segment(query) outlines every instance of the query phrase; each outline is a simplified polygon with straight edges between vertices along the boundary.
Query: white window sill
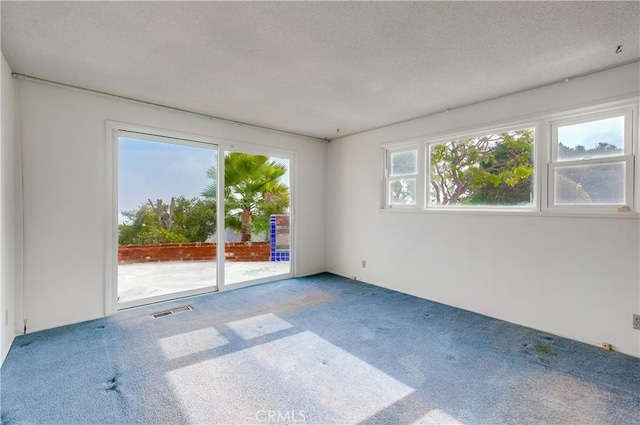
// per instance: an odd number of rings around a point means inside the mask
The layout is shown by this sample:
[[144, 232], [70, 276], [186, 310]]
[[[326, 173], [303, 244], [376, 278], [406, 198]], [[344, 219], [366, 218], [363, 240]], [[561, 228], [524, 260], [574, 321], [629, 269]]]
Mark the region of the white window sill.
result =
[[402, 208], [382, 208], [378, 211], [383, 213], [418, 214], [468, 215], [485, 215], [508, 216], [558, 217], [571, 218], [603, 218], [626, 219], [640, 219], [640, 213], [634, 211], [626, 212], [607, 212], [561, 211], [540, 211], [529, 209], [519, 209], [511, 208], [487, 210], [488, 209], [460, 208], [436, 208], [424, 209], [400, 207]]

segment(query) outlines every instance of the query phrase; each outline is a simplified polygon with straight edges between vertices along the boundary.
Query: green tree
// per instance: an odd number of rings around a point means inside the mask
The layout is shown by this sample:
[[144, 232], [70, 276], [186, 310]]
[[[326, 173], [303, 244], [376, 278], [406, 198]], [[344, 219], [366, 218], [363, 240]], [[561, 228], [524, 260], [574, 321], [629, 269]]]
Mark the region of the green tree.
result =
[[529, 129], [496, 134], [434, 145], [431, 151], [431, 193], [437, 204], [442, 205], [467, 204], [510, 205], [530, 202], [533, 173], [533, 130]]
[[128, 219], [127, 223], [119, 224], [119, 244], [149, 244], [172, 243], [201, 242], [205, 241], [207, 237], [215, 232], [216, 224], [216, 213], [215, 204], [212, 200], [195, 198], [189, 199], [182, 196], [171, 198], [171, 202], [167, 204], [158, 199], [155, 203], [150, 200], [145, 204], [141, 204], [137, 209], [129, 211], [123, 211], [122, 215]]
[[623, 155], [623, 149], [611, 143], [605, 142], [599, 142], [595, 143], [593, 148], [588, 149], [581, 145], [577, 145], [574, 147], [569, 147], [560, 142], [558, 145], [558, 157], [565, 160], [580, 159], [587, 157], [597, 157], [617, 155]]
[[[289, 187], [280, 181], [282, 176], [286, 173], [286, 166], [271, 160], [265, 156], [234, 152], [225, 155], [225, 186], [224, 190], [225, 208], [225, 226], [241, 234], [242, 242], [250, 241], [253, 234], [259, 234], [267, 232], [269, 228], [269, 218], [271, 214], [282, 214], [287, 212], [289, 204]], [[205, 198], [216, 199], [217, 187], [217, 166], [212, 166], [206, 174], [214, 181], [201, 193]]]

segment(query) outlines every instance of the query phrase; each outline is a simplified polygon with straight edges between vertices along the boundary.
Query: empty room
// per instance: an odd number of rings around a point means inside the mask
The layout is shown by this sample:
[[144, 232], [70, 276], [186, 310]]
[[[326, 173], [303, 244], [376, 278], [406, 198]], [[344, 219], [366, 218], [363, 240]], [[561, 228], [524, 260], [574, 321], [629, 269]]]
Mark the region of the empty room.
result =
[[0, 298], [0, 424], [640, 424], [640, 21], [639, 1], [509, 2], [355, 2], [1, 1]]

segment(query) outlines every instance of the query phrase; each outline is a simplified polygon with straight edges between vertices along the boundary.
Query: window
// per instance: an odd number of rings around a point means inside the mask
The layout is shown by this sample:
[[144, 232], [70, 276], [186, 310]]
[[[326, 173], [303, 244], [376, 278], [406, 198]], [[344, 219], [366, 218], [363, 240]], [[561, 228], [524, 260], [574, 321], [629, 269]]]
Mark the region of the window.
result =
[[636, 197], [640, 191], [635, 185], [634, 176], [640, 168], [634, 161], [638, 146], [637, 135], [638, 99], [615, 102], [547, 116], [531, 117], [528, 121], [420, 141], [407, 141], [385, 145], [382, 156], [384, 160], [383, 195], [383, 209], [410, 211], [486, 211], [560, 213], [594, 213], [607, 215], [634, 212], [628, 216], [637, 218], [639, 207]]
[[430, 172], [428, 177], [429, 193], [429, 206], [520, 207], [532, 207], [534, 199], [534, 128], [524, 128], [514, 130], [495, 132], [474, 137], [462, 138], [447, 142], [431, 144], [429, 148], [429, 158]]
[[419, 192], [419, 178], [418, 151], [417, 147], [409, 147], [400, 149], [387, 151], [385, 167], [386, 185], [386, 203], [387, 207], [398, 206], [416, 206], [418, 202]]
[[549, 167], [549, 208], [563, 209], [610, 210], [614, 207], [633, 206], [633, 177], [634, 159], [632, 153], [632, 109], [623, 109], [604, 114], [573, 117], [552, 122], [552, 152]]

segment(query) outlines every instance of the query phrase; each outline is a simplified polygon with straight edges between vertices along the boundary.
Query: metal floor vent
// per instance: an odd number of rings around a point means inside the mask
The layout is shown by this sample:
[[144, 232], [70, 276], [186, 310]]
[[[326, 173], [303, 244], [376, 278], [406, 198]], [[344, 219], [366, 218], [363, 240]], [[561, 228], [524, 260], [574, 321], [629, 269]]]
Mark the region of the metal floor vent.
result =
[[168, 310], [157, 312], [150, 315], [154, 318], [158, 318], [172, 315], [192, 310], [192, 307], [188, 305], [184, 306], [178, 307], [171, 309]]

